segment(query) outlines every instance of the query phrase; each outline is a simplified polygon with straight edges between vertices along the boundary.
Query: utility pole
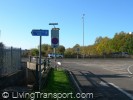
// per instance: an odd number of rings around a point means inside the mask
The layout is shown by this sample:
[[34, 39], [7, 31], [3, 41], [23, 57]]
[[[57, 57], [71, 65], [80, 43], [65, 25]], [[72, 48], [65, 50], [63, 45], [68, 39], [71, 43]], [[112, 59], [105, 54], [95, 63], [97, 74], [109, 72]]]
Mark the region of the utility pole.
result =
[[1, 37], [1, 29], [0, 31], [0, 39]]
[[84, 58], [85, 53], [84, 46], [84, 18], [85, 14], [84, 13], [82, 17], [83, 21], [83, 60]]

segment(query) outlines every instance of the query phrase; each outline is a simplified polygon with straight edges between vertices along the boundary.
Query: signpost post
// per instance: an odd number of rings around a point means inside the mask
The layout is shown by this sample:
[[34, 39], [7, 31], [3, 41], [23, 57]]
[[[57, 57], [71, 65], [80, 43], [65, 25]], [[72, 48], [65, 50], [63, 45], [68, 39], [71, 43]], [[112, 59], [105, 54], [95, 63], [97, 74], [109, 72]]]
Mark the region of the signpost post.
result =
[[[41, 87], [41, 46], [42, 36], [48, 36], [49, 35], [49, 31], [47, 30], [43, 30], [39, 29], [41, 30], [32, 30], [31, 32], [32, 36], [40, 36], [40, 41], [39, 46], [40, 44], [39, 48], [40, 46], [39, 51], [39, 91]], [[37, 70], [37, 69], [36, 68], [36, 70]]]
[[77, 60], [79, 57], [79, 55], [78, 57], [80, 49], [78, 48], [76, 48], [77, 56]]
[[[56, 64], [56, 49], [59, 45], [59, 28], [52, 28], [51, 33], [51, 45], [54, 49], [54, 56], [55, 64]], [[55, 66], [56, 66], [56, 65], [55, 65]]]

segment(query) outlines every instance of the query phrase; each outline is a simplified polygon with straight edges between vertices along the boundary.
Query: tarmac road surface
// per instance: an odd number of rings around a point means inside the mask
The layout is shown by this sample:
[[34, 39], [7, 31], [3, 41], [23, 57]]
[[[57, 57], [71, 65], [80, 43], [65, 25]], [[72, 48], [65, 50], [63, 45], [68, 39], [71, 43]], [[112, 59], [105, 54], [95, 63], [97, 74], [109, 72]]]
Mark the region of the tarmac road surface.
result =
[[118, 59], [66, 59], [60, 60], [60, 59], [57, 61], [61, 61], [63, 67], [71, 72], [76, 80], [83, 93], [93, 93], [93, 98], [86, 98], [89, 100], [133, 100], [133, 63], [133, 59], [120, 59], [116, 58]]

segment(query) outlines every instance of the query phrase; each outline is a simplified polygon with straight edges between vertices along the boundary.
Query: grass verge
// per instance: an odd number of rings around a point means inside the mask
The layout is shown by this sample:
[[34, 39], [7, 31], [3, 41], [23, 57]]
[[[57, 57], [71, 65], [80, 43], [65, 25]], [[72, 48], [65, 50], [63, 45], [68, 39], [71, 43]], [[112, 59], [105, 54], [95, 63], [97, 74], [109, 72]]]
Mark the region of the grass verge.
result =
[[[66, 100], [71, 100], [69, 99], [74, 100], [76, 100], [76, 98], [71, 98], [74, 97], [75, 93], [75, 92], [71, 84], [68, 76], [65, 72], [65, 71], [61, 69], [57, 70], [52, 69], [50, 73], [50, 77], [49, 75], [48, 80], [47, 86], [43, 89], [42, 90], [43, 93], [50, 93], [48, 94], [46, 95], [49, 96], [47, 99], [49, 98], [49, 100], [63, 100], [61, 99]], [[50, 94], [51, 92], [51, 95], [48, 95]]]

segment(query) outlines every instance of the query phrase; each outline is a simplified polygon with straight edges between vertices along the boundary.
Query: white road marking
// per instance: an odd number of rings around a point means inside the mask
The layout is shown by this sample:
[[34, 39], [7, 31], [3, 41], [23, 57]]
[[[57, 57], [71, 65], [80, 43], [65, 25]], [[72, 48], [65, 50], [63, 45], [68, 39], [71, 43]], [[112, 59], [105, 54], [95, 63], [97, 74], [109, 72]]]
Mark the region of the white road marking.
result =
[[103, 67], [103, 69], [111, 71], [116, 73], [123, 74], [127, 74], [129, 73], [125, 70], [127, 69], [123, 69], [119, 68], [120, 69], [116, 68], [118, 69], [113, 68]]
[[133, 75], [133, 74], [130, 70], [130, 67], [132, 66], [123, 66], [119, 67], [121, 66], [117, 67], [105, 67], [105, 66], [102, 68], [116, 73], [123, 74], [131, 74], [129, 75], [128, 76], [128, 77], [132, 77], [130, 75]]
[[130, 65], [127, 69], [127, 71], [131, 74], [133, 74], [130, 70], [130, 66], [131, 67]]
[[102, 81], [101, 80], [100, 85], [108, 87], [110, 86], [106, 83]]
[[127, 68], [111, 68], [109, 69], [116, 70], [125, 70]]
[[114, 87], [118, 90], [125, 94], [127, 96], [132, 100], [133, 100], [133, 95], [130, 94], [119, 87], [112, 83], [109, 83], [110, 85]]
[[[101, 80], [100, 85], [104, 86], [109, 87], [110, 84], [112, 86], [118, 90], [123, 93], [127, 96], [132, 100], [133, 100], [133, 95], [130, 94], [119, 87], [112, 83], [106, 83], [102, 81]], [[109, 84], [109, 85], [108, 85], [108, 84]]]

